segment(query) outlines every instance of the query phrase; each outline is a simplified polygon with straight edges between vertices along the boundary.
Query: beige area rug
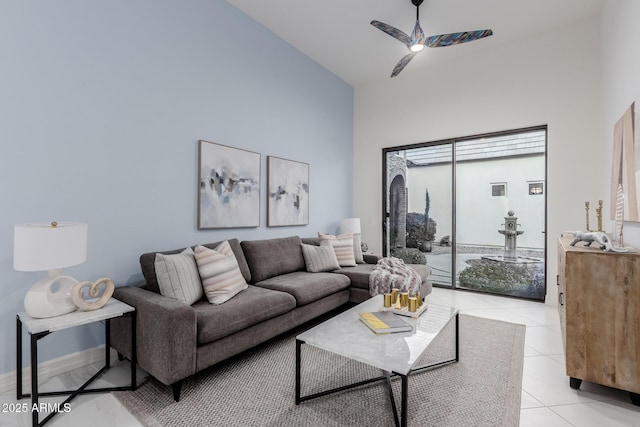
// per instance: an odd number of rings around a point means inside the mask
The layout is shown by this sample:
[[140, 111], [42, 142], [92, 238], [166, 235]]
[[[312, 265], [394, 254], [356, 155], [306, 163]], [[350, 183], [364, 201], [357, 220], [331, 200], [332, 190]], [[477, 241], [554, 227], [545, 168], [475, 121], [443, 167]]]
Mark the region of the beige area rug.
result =
[[[298, 330], [268, 342], [233, 359], [219, 364], [184, 381], [180, 403], [173, 401], [171, 389], [152, 378], [133, 392], [115, 392], [116, 397], [144, 426], [357, 426], [394, 426], [394, 421], [388, 391], [382, 381], [308, 401], [295, 406], [295, 335], [300, 334]], [[460, 362], [409, 375], [408, 426], [491, 426], [517, 426], [519, 422], [525, 331], [525, 325], [460, 315]], [[380, 375], [380, 370], [304, 345], [302, 349], [302, 395], [306, 395]], [[425, 363], [451, 358], [454, 353], [454, 331], [452, 322], [432, 346], [433, 350], [420, 361]], [[392, 383], [398, 406], [400, 399], [400, 380], [396, 378]]]

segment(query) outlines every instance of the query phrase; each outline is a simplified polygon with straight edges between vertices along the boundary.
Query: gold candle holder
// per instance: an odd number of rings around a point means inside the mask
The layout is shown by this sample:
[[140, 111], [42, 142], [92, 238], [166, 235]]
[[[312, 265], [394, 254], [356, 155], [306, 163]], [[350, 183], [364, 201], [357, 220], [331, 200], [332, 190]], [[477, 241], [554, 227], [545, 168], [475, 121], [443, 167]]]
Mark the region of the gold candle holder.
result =
[[414, 296], [417, 300], [418, 307], [421, 307], [423, 304], [423, 302], [419, 291], [417, 291]]
[[416, 298], [414, 297], [409, 297], [408, 300], [408, 306], [409, 312], [415, 312], [417, 311], [418, 303]]
[[398, 297], [393, 305], [394, 309], [400, 310], [402, 308], [400, 299], [402, 298]]
[[400, 290], [397, 288], [393, 288], [391, 294], [391, 303], [394, 304], [395, 304], [398, 298], [399, 292]]
[[402, 307], [404, 307], [408, 306], [409, 294], [408, 292], [402, 292], [400, 295], [400, 302]]
[[385, 293], [384, 296], [384, 307], [389, 308], [391, 307], [392, 294], [390, 293]]

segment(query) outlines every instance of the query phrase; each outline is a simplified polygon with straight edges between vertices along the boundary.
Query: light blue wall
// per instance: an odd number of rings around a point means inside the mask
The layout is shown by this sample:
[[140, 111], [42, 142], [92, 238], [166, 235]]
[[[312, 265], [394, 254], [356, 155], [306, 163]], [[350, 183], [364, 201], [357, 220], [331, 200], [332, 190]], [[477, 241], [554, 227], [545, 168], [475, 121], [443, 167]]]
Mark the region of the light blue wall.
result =
[[[36, 221], [80, 221], [89, 223], [88, 261], [64, 272], [85, 281], [107, 276], [122, 285], [141, 281], [138, 258], [141, 253], [236, 237], [244, 240], [335, 231], [339, 220], [352, 214], [353, 88], [222, 0], [7, 0], [0, 3], [0, 249], [0, 374], [15, 369], [15, 313], [23, 310], [23, 298], [28, 287], [46, 273], [26, 273], [13, 271], [13, 227], [16, 223]], [[261, 227], [251, 229], [197, 231], [196, 225], [197, 140], [203, 139], [262, 153]], [[266, 158], [267, 154], [310, 163], [310, 224], [304, 227], [266, 228]], [[92, 327], [57, 333], [43, 341], [40, 360], [47, 360], [104, 343], [102, 328]]]

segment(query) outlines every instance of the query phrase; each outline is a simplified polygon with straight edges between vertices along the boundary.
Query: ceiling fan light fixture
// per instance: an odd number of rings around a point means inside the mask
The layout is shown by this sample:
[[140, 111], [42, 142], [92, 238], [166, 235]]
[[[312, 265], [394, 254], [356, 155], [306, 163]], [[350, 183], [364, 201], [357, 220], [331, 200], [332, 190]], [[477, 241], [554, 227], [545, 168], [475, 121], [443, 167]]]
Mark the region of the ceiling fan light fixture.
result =
[[394, 68], [391, 77], [396, 77], [406, 66], [417, 53], [423, 50], [425, 46], [432, 47], [445, 47], [465, 43], [487, 37], [492, 36], [494, 32], [490, 29], [443, 34], [426, 37], [420, 25], [419, 16], [419, 8], [424, 0], [411, 0], [411, 2], [416, 8], [416, 22], [413, 31], [410, 35], [392, 26], [376, 20], [372, 20], [370, 24], [404, 44], [408, 48], [410, 52], [400, 59]]

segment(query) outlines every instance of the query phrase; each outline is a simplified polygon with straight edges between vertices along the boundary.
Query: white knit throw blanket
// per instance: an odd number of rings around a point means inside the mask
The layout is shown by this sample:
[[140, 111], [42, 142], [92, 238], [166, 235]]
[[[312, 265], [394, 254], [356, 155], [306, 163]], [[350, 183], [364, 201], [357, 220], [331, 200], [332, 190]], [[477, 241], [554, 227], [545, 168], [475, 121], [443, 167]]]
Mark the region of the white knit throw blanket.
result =
[[376, 266], [369, 276], [369, 289], [372, 296], [385, 293], [389, 293], [392, 289], [397, 288], [402, 292], [409, 292], [411, 296], [420, 290], [421, 278], [419, 274], [412, 268], [406, 265], [403, 260], [393, 257], [387, 257], [379, 260]]

